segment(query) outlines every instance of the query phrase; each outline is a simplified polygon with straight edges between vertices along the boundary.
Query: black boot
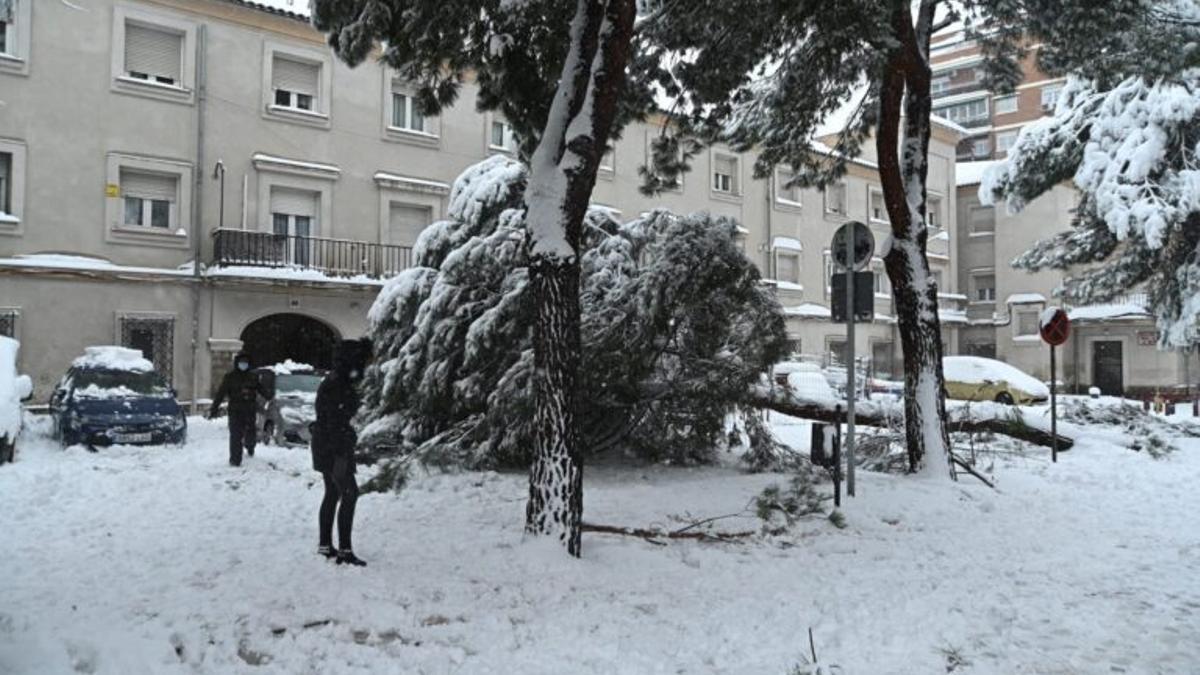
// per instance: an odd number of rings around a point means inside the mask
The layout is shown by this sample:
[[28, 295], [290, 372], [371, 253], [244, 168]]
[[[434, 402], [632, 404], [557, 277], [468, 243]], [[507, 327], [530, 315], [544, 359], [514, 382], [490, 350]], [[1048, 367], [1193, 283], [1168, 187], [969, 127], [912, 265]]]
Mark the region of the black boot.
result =
[[366, 562], [354, 555], [354, 553], [350, 550], [339, 550], [336, 555], [336, 560], [337, 564], [347, 564], [357, 566], [367, 566]]
[[323, 556], [331, 560], [337, 558], [338, 555], [336, 550], [331, 545], [323, 544], [318, 547], [318, 554]]

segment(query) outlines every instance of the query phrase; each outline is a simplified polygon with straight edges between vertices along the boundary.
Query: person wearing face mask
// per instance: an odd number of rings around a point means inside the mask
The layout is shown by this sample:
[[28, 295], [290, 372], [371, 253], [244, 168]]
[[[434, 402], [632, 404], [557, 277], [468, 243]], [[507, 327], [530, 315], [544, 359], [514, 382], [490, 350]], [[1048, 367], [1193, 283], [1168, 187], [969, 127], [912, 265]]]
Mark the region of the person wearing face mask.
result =
[[228, 398], [229, 424], [229, 462], [231, 466], [241, 466], [243, 447], [249, 456], [253, 457], [257, 435], [256, 422], [258, 395], [270, 400], [274, 393], [269, 391], [251, 370], [251, 361], [248, 353], [240, 352], [234, 357], [234, 369], [225, 375], [215, 395], [208, 414], [210, 420], [218, 416], [221, 404]]
[[[316, 397], [316, 420], [311, 427], [311, 445], [314, 469], [322, 473], [324, 484], [324, 496], [318, 513], [319, 539], [318, 553], [341, 564], [365, 566], [366, 562], [357, 557], [352, 550], [351, 533], [358, 490], [355, 478], [355, 451], [357, 435], [352, 423], [360, 402], [357, 388], [371, 353], [371, 342], [365, 338], [360, 340], [344, 340], [335, 349], [333, 369], [321, 382]], [[335, 514], [338, 528], [338, 548], [334, 549], [332, 539]]]

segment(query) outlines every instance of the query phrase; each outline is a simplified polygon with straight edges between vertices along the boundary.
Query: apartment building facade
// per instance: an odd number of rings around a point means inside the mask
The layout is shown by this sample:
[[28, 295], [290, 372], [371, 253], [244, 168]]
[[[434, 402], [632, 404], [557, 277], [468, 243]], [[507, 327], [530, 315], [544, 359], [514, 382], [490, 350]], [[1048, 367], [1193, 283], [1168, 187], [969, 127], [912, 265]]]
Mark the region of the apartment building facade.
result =
[[932, 105], [934, 114], [956, 123], [967, 129], [968, 133], [958, 144], [957, 157], [961, 162], [1003, 158], [1016, 139], [1022, 127], [1052, 112], [1063, 85], [1064, 79], [1048, 77], [1036, 65], [1037, 45], [1033, 45], [1020, 61], [1021, 82], [1011, 94], [995, 95], [983, 85], [983, 55], [979, 44], [968, 37], [960, 26], [938, 34], [932, 39], [930, 48]]
[[[86, 4], [15, 0], [10, 15], [1, 17], [0, 88], [0, 332], [22, 339], [21, 367], [35, 377], [39, 400], [86, 345], [115, 343], [142, 349], [185, 398], [206, 397], [236, 350], [246, 347], [261, 364], [289, 358], [325, 364], [335, 338], [363, 335], [368, 310], [384, 280], [411, 264], [411, 248], [422, 228], [444, 216], [452, 182], [464, 168], [494, 153], [514, 153], [512, 131], [499, 115], [478, 112], [469, 82], [455, 106], [437, 117], [423, 117], [413, 106], [410, 89], [383, 65], [370, 61], [353, 70], [338, 61], [303, 15], [242, 0], [95, 0]], [[785, 306], [794, 351], [826, 356], [844, 349], [845, 329], [829, 322], [829, 241], [836, 227], [850, 218], [869, 222], [881, 240], [888, 231], [876, 169], [869, 155], [854, 163], [844, 181], [823, 191], [788, 188], [785, 170], [764, 181], [753, 177], [754, 156], [716, 146], [697, 157], [679, 189], [648, 198], [640, 193], [638, 172], [664, 119], [629, 127], [603, 162], [592, 200], [626, 220], [654, 207], [728, 215], [742, 223], [742, 244]], [[931, 263], [945, 285], [947, 350], [953, 352], [964, 319], [951, 240], [957, 205], [953, 159], [960, 132], [944, 124], [935, 129], [930, 165]], [[899, 375], [899, 347], [886, 276], [877, 275], [877, 321], [858, 330], [858, 354], [871, 354], [881, 373]]]

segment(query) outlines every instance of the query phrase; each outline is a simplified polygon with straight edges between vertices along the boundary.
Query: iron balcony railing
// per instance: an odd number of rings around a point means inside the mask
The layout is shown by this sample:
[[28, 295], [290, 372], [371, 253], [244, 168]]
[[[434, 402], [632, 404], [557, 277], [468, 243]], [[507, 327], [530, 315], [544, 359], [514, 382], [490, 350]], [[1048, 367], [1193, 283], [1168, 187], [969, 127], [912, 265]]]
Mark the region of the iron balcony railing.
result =
[[412, 251], [411, 247], [360, 241], [278, 234], [267, 232], [230, 229], [218, 229], [213, 232], [214, 242], [213, 264], [217, 266], [242, 266], [314, 270], [332, 276], [342, 277], [365, 276], [377, 279], [391, 277], [412, 265]]

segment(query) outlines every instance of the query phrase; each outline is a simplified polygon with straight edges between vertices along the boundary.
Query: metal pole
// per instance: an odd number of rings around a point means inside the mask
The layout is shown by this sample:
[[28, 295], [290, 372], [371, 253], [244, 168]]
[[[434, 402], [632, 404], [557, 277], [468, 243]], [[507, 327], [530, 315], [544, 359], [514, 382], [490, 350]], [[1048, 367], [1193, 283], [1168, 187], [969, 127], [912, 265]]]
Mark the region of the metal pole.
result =
[[1056, 463], [1058, 446], [1057, 437], [1057, 423], [1056, 384], [1056, 347], [1051, 344], [1050, 351], [1050, 367], [1051, 373], [1050, 392], [1051, 414], [1052, 454], [1052, 462]]
[[[834, 503], [836, 508], [841, 506], [841, 490], [840, 486], [841, 474], [841, 424], [834, 424], [834, 441], [833, 446], [830, 450], [833, 460]], [[841, 413], [840, 406], [836, 406], [834, 411]]]
[[847, 284], [846, 282], [847, 297], [846, 303], [847, 311], [847, 419], [846, 452], [847, 463], [846, 482], [847, 494], [855, 497], [855, 409], [856, 387], [855, 331], [856, 309], [854, 301], [855, 297], [855, 278], [853, 246], [854, 236], [847, 236], [846, 241]]

